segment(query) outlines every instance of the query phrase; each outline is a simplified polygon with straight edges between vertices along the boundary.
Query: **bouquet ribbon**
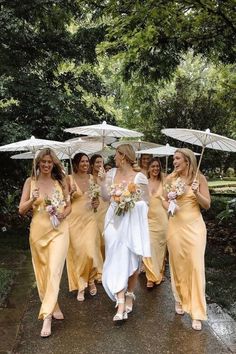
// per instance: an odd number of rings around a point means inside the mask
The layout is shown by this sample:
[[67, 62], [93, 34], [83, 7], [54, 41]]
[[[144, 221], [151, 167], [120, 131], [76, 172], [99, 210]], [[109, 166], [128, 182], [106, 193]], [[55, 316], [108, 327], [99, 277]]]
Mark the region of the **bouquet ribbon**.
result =
[[173, 216], [177, 207], [176, 200], [174, 200], [176, 199], [172, 200], [169, 202], [168, 213], [169, 215], [170, 213], [172, 217]]
[[54, 229], [55, 229], [59, 226], [60, 222], [56, 215], [51, 215], [50, 218], [51, 223]]

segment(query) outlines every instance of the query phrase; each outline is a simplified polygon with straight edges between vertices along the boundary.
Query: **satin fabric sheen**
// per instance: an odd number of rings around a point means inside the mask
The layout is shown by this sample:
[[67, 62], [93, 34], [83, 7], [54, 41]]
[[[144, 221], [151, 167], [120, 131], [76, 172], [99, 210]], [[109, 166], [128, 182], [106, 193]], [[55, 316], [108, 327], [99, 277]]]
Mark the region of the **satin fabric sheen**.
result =
[[[103, 262], [100, 247], [100, 237], [97, 223], [94, 211], [92, 210], [91, 203], [88, 193], [82, 193], [77, 184], [76, 186], [77, 190], [75, 198], [72, 199], [72, 210], [68, 218], [69, 225], [70, 243], [67, 259], [67, 267], [69, 287], [69, 291], [77, 290], [82, 291], [91, 283], [98, 278], [102, 271]], [[71, 184], [76, 184], [72, 176], [69, 176]]]
[[163, 191], [162, 185], [160, 185], [156, 193], [150, 197], [149, 203], [148, 218], [149, 231], [150, 235], [151, 254], [151, 258], [143, 258], [143, 262], [145, 267], [147, 280], [155, 283], [156, 284], [160, 284], [163, 278], [164, 274], [165, 259], [167, 243], [166, 239], [168, 220], [167, 211], [163, 207], [161, 198]]
[[184, 311], [190, 314], [193, 319], [202, 320], [206, 320], [205, 280], [204, 256], [206, 243], [206, 227], [201, 214], [199, 205], [192, 190], [188, 186], [188, 190], [181, 196], [177, 198], [177, 203], [179, 207], [174, 216], [169, 218], [167, 240], [173, 293], [176, 301], [181, 302]]
[[[39, 196], [42, 201], [38, 204], [33, 206], [33, 215], [30, 227], [30, 245], [32, 257], [32, 261], [36, 279], [39, 296], [42, 304], [39, 313], [39, 319], [44, 319], [58, 309], [57, 301], [58, 297], [60, 282], [69, 244], [69, 230], [68, 223], [66, 219], [61, 222], [57, 229], [54, 229], [49, 218], [49, 215], [45, 208], [43, 196]], [[55, 181], [55, 190], [59, 191], [61, 200], [64, 199], [63, 193], [61, 187], [57, 181]], [[33, 190], [35, 187], [35, 181], [31, 179], [31, 196]], [[63, 205], [61, 211], [63, 211]]]
[[[148, 210], [146, 203], [144, 201], [136, 202], [135, 207], [124, 214], [120, 216], [115, 215], [116, 202], [112, 202], [109, 207], [105, 219], [105, 228], [104, 232], [105, 238], [105, 250], [106, 256], [103, 271], [102, 280], [103, 286], [109, 297], [114, 301], [116, 300], [116, 294], [121, 291], [127, 289], [128, 283], [128, 279], [139, 267], [141, 256], [145, 256], [150, 257], [151, 253], [150, 248], [147, 214]], [[138, 173], [134, 179], [134, 183], [147, 184], [147, 178], [142, 173]], [[116, 168], [108, 172], [111, 173], [114, 179]]]

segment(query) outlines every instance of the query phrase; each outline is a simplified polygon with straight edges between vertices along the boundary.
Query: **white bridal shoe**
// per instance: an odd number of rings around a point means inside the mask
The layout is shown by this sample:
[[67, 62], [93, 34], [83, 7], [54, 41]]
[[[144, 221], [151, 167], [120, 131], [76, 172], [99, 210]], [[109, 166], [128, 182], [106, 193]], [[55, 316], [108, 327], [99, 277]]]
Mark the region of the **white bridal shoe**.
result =
[[132, 304], [128, 305], [125, 306], [125, 310], [127, 313], [127, 314], [131, 313], [133, 309], [133, 301], [135, 301], [136, 297], [134, 293], [132, 292], [127, 291], [125, 294], [126, 299], [127, 298], [131, 298], [133, 300], [132, 303]]
[[52, 315], [47, 316], [45, 319], [44, 319], [42, 328], [40, 336], [42, 337], [40, 338], [48, 338], [51, 334], [51, 329]]
[[[123, 321], [128, 319], [128, 316], [126, 311], [122, 312], [124, 313], [119, 313], [117, 312], [115, 316], [113, 318], [113, 322], [115, 322], [117, 324], [121, 324]], [[119, 304], [124, 304], [125, 302], [124, 298], [120, 299], [117, 299], [115, 308], [118, 307]]]

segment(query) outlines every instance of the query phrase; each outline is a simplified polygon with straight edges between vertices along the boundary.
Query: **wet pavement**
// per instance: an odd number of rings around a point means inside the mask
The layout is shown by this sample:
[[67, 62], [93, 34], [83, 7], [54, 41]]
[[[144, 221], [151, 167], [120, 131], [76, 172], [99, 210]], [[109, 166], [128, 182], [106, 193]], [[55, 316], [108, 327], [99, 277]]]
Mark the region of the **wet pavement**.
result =
[[86, 300], [80, 304], [76, 299], [76, 292], [68, 293], [66, 274], [64, 272], [59, 301], [65, 316], [65, 321], [53, 320], [52, 331], [52, 336], [45, 339], [40, 338], [40, 333], [42, 322], [37, 320], [39, 303], [37, 291], [34, 287], [29, 298], [25, 297], [26, 306], [22, 320], [15, 323], [15, 329], [19, 329], [17, 339], [14, 341], [14, 333], [7, 332], [11, 342], [0, 341], [0, 354], [7, 353], [32, 354], [68, 354], [72, 353], [91, 354], [113, 354], [132, 353], [141, 354], [145, 353], [168, 354], [223, 354], [236, 353], [236, 325], [229, 315], [223, 312], [221, 308], [213, 304], [209, 306], [209, 321], [204, 323], [202, 332], [198, 332], [191, 329], [191, 321], [188, 315], [179, 316], [174, 313], [174, 304], [171, 292], [169, 279], [151, 291], [147, 291], [145, 287], [145, 275], [140, 275], [136, 293], [137, 297], [134, 307], [134, 311], [123, 325], [118, 327], [113, 324], [112, 319], [115, 312], [114, 305], [106, 295], [100, 283], [98, 287], [98, 293], [94, 298], [87, 294]]

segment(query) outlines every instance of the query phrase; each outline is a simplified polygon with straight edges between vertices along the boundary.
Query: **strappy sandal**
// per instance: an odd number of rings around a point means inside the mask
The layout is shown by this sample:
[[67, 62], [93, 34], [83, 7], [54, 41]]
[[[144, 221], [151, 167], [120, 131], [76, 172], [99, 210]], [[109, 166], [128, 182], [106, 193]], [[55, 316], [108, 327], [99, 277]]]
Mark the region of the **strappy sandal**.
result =
[[[113, 318], [113, 322], [116, 322], [114, 323], [119, 324], [123, 323], [123, 321], [128, 319], [128, 315], [126, 311], [122, 311], [124, 312], [122, 313], [117, 312]], [[117, 299], [115, 308], [118, 307], [119, 304], [123, 304], [125, 303], [125, 299], [123, 298], [121, 299]]]
[[202, 329], [202, 324], [200, 320], [192, 320], [192, 328], [197, 331], [201, 331]]
[[175, 302], [175, 310], [176, 314], [180, 315], [184, 315], [185, 312], [184, 311], [180, 302]]
[[83, 289], [82, 291], [78, 291], [77, 299], [80, 303], [81, 302], [85, 300], [85, 292]]
[[42, 329], [40, 334], [41, 338], [49, 338], [47, 337], [51, 336], [51, 329], [52, 315], [47, 316], [45, 319], [44, 318]]
[[89, 292], [91, 296], [95, 296], [97, 294], [97, 290], [96, 286], [94, 282], [90, 283], [89, 284]]
[[[125, 294], [125, 297], [131, 298], [134, 302], [136, 298], [136, 297], [134, 293], [132, 292], [127, 291]], [[125, 305], [125, 310], [127, 313], [128, 314], [132, 312], [133, 308], [133, 301], [131, 305]]]

